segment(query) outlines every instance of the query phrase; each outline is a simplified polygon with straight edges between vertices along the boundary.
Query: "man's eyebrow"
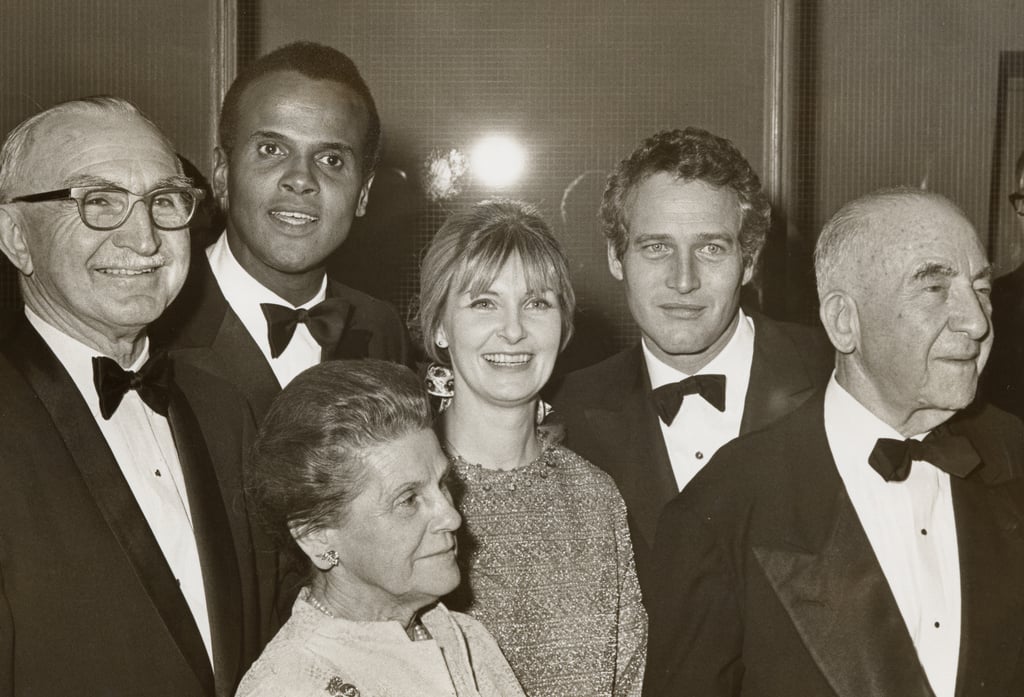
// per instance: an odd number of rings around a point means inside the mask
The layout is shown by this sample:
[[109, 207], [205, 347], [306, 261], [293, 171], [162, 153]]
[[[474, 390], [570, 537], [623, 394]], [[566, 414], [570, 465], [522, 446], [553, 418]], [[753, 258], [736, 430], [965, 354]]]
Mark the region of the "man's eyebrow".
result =
[[[322, 141], [314, 143], [312, 149], [317, 151], [329, 149], [352, 153], [354, 154], [354, 148], [351, 144], [339, 141]], [[293, 139], [279, 132], [266, 130], [261, 130], [252, 132], [248, 140], [264, 139], [277, 140], [283, 141], [289, 143], [294, 143]]]
[[[105, 178], [87, 174], [73, 176], [66, 181], [67, 188], [80, 187], [106, 187], [124, 190], [128, 190], [122, 184]], [[178, 174], [174, 174], [158, 180], [152, 188], [175, 187], [189, 187], [193, 186], [192, 180], [186, 176]]]
[[123, 188], [121, 185], [111, 180], [93, 175], [85, 174], [81, 174], [70, 177], [65, 183], [68, 188], [87, 186], [119, 188]]
[[915, 271], [911, 278], [915, 281], [929, 279], [937, 277], [953, 277], [958, 274], [952, 267], [944, 263], [933, 262], [924, 264]]
[[649, 233], [641, 233], [643, 234], [631, 235], [630, 237], [630, 241], [636, 243], [659, 242], [672, 241], [672, 236], [667, 234]]
[[972, 280], [976, 281], [979, 280], [991, 280], [993, 276], [993, 268], [994, 268], [992, 264], [989, 264], [979, 270], [979, 272], [975, 274]]

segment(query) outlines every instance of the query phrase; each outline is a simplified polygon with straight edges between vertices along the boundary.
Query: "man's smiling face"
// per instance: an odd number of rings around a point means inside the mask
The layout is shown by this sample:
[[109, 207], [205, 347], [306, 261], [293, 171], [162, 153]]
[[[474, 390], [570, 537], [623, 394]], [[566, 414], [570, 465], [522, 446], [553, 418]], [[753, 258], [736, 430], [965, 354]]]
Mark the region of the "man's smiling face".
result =
[[365, 176], [362, 166], [368, 120], [365, 104], [356, 92], [336, 82], [312, 79], [292, 71], [278, 71], [262, 76], [247, 87], [240, 100], [236, 140], [230, 154], [218, 149], [214, 175], [215, 188], [226, 197], [228, 218], [227, 233], [232, 252], [246, 271], [273, 290], [282, 276], [318, 270], [347, 237], [354, 217], [364, 214], [372, 177]]

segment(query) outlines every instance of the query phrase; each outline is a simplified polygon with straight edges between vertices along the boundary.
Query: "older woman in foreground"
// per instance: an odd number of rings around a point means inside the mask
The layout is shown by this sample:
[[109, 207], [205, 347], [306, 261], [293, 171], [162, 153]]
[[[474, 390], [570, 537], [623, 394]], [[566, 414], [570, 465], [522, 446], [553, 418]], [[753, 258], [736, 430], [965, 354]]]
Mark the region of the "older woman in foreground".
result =
[[413, 374], [404, 367], [380, 361], [330, 361], [304, 371], [276, 398], [261, 428], [252, 457], [251, 494], [260, 511], [288, 549], [299, 554], [309, 567], [309, 582], [294, 604], [292, 615], [244, 678], [236, 695], [377, 697], [391, 695], [464, 697], [521, 696], [523, 692], [490, 634], [473, 618], [449, 611], [437, 600], [459, 584], [455, 532], [461, 523], [446, 487], [449, 464], [431, 428], [431, 414], [426, 394]]
[[574, 453], [543, 437], [538, 430], [539, 392], [550, 377], [557, 355], [571, 336], [574, 300], [565, 256], [546, 224], [529, 206], [511, 201], [488, 201], [447, 219], [424, 256], [421, 275], [420, 318], [426, 352], [439, 364], [428, 372], [446, 393], [442, 373], [451, 370], [450, 405], [439, 415], [437, 427], [454, 465], [456, 501], [465, 520], [464, 584], [450, 602], [481, 620], [491, 630], [529, 697], [602, 697], [640, 694], [646, 642], [646, 617], [641, 604], [623, 501], [610, 477]]

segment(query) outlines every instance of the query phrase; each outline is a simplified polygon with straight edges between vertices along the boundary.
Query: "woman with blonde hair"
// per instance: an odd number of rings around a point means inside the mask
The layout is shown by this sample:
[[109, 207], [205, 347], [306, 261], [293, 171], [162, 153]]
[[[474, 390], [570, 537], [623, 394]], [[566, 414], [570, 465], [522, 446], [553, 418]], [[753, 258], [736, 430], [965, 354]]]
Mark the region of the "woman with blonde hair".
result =
[[624, 504], [612, 480], [605, 473], [542, 434], [537, 425], [544, 412], [539, 396], [571, 334], [575, 301], [565, 256], [549, 228], [531, 207], [512, 201], [487, 201], [448, 218], [425, 253], [421, 271], [420, 320], [425, 350], [436, 363], [429, 371], [430, 391], [444, 397], [445, 407], [435, 423], [442, 444], [453, 464], [453, 491], [465, 524], [460, 539], [463, 580], [451, 604], [479, 619], [492, 632], [528, 696], [639, 695], [646, 649], [646, 619], [636, 578]]

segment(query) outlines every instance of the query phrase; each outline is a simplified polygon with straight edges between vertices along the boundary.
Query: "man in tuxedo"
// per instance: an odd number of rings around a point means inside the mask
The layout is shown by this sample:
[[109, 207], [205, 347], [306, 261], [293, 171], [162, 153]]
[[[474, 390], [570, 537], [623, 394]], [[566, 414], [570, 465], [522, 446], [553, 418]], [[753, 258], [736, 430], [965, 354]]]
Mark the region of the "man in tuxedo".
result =
[[980, 401], [971, 403], [991, 344], [990, 267], [975, 231], [956, 206], [939, 195], [911, 188], [874, 193], [846, 205], [827, 223], [816, 245], [815, 264], [821, 319], [836, 353], [836, 368], [826, 387], [777, 423], [728, 444], [664, 511], [654, 551], [664, 570], [654, 590], [645, 696], [734, 695], [825, 697], [1011, 696], [1024, 694], [1024, 528], [1024, 432], [1016, 418]]
[[25, 306], [0, 343], [0, 567], [0, 693], [7, 695], [231, 695], [242, 674], [277, 627], [274, 556], [256, 547], [260, 537], [248, 524], [242, 489], [241, 461], [255, 427], [243, 398], [213, 375], [189, 366], [174, 366], [150, 348], [146, 328], [179, 292], [188, 268], [188, 226], [201, 193], [187, 180], [169, 142], [149, 120], [123, 99], [100, 97], [62, 103], [26, 120], [9, 134], [0, 152], [0, 248], [17, 269]]
[[569, 374], [552, 395], [556, 416], [566, 426], [568, 446], [613, 476], [627, 505], [638, 576], [645, 593], [657, 572], [649, 555], [661, 511], [723, 444], [740, 434], [758, 429], [798, 406], [831, 371], [831, 356], [824, 335], [807, 327], [776, 321], [740, 308], [740, 289], [753, 278], [769, 225], [770, 208], [754, 170], [730, 142], [699, 128], [655, 133], [614, 169], [608, 180], [601, 209], [610, 273], [622, 283], [630, 311], [642, 334], [640, 343], [596, 365]]
[[326, 259], [345, 241], [354, 219], [365, 212], [379, 151], [380, 123], [372, 95], [352, 61], [342, 53], [322, 45], [303, 42], [286, 45], [257, 60], [237, 77], [226, 95], [221, 112], [212, 185], [227, 214], [226, 230], [205, 252], [197, 255], [183, 294], [154, 328], [156, 341], [169, 346], [176, 360], [192, 363], [225, 378], [246, 395], [259, 422], [273, 397], [298, 373], [324, 359], [372, 357], [409, 363], [409, 342], [403, 324], [391, 306], [326, 276]]
[[[996, 405], [1024, 419], [1024, 262], [1013, 271], [995, 280], [992, 293], [994, 340], [991, 356], [984, 377], [985, 395]], [[1024, 151], [1016, 162], [1015, 177], [1016, 189], [1009, 197], [1019, 229], [1024, 233]]]

